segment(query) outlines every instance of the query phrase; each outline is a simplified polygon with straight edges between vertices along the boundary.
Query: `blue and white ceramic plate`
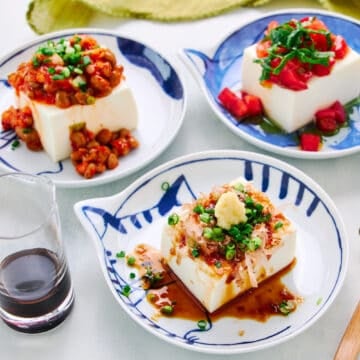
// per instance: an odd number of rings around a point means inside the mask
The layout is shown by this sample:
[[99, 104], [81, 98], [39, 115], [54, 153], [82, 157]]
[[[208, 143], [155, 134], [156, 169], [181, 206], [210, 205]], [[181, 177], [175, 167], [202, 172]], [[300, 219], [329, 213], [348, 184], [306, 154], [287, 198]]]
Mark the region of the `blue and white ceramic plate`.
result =
[[0, 60], [0, 114], [11, 105], [15, 104], [14, 92], [6, 80], [9, 73], [13, 72], [21, 62], [28, 61], [39, 45], [50, 39], [57, 39], [70, 36], [77, 33], [89, 34], [97, 39], [99, 43], [113, 50], [119, 63], [124, 65], [125, 73], [129, 87], [133, 90], [139, 113], [139, 122], [138, 127], [134, 134], [140, 143], [140, 147], [122, 159], [119, 166], [115, 169], [104, 173], [92, 179], [87, 180], [78, 175], [69, 160], [53, 163], [44, 152], [30, 152], [23, 145], [12, 151], [12, 144], [16, 135], [11, 131], [4, 132], [0, 126], [0, 168], [4, 171], [22, 171], [37, 174], [46, 174], [53, 180], [56, 185], [63, 187], [81, 187], [106, 183], [129, 175], [155, 159], [174, 139], [182, 124], [186, 102], [186, 98], [182, 82], [176, 70], [164, 57], [153, 49], [137, 41], [122, 37], [118, 34], [98, 29], [73, 29], [40, 37], [33, 41], [22, 46]]
[[[168, 342], [194, 351], [227, 354], [254, 351], [278, 344], [296, 336], [318, 320], [329, 307], [339, 292], [345, 276], [348, 259], [348, 246], [343, 222], [335, 205], [322, 188], [302, 172], [286, 163], [260, 154], [230, 150], [218, 150], [192, 154], [176, 159], [158, 167], [144, 175], [122, 192], [111, 197], [88, 199], [75, 204], [75, 213], [94, 242], [105, 279], [114, 297], [131, 318], [151, 333]], [[253, 182], [256, 187], [266, 193], [271, 199], [294, 223], [297, 229], [296, 265], [282, 280], [291, 291], [303, 297], [304, 301], [295, 312], [286, 317], [275, 316], [264, 322], [226, 318], [209, 323], [204, 331], [200, 331], [196, 322], [168, 317], [153, 318], [154, 309], [146, 299], [146, 293], [139, 285], [139, 279], [130, 280], [129, 273], [135, 271], [115, 256], [120, 250], [131, 253], [137, 244], [146, 243], [159, 249], [162, 229], [174, 208], [211, 190], [213, 186], [226, 183], [238, 177], [242, 177]], [[129, 297], [122, 295], [122, 289], [130, 285], [131, 291]], [[165, 191], [162, 186], [165, 182], [171, 186]], [[126, 335], [125, 324], [119, 324], [124, 330]]]
[[192, 72], [213, 111], [228, 128], [245, 140], [263, 149], [283, 155], [299, 158], [316, 159], [333, 158], [351, 154], [360, 151], [360, 105], [353, 107], [348, 127], [344, 128], [335, 136], [323, 138], [323, 146], [320, 152], [309, 152], [300, 150], [296, 132], [290, 134], [280, 133], [265, 133], [259, 125], [251, 125], [238, 122], [222, 107], [217, 99], [217, 95], [225, 87], [236, 89], [241, 88], [241, 71], [243, 52], [245, 48], [259, 41], [263, 36], [264, 31], [270, 21], [275, 20], [281, 23], [293, 18], [300, 19], [307, 16], [316, 16], [325, 22], [332, 32], [343, 35], [349, 45], [355, 50], [360, 52], [360, 23], [353, 19], [336, 14], [317, 10], [313, 11], [308, 9], [292, 10], [283, 11], [267, 14], [240, 27], [229, 35], [215, 47], [207, 50], [189, 49], [183, 49], [181, 56]]

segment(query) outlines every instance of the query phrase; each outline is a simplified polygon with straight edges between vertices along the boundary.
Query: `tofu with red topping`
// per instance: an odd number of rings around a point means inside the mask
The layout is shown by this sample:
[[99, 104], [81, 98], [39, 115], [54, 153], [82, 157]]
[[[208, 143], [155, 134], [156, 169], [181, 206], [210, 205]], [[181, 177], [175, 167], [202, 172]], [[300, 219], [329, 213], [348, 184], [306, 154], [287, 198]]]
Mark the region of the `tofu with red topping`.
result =
[[124, 79], [108, 96], [97, 99], [92, 105], [76, 105], [63, 109], [56, 106], [35, 101], [29, 98], [26, 94], [21, 92], [18, 98], [18, 106], [21, 108], [28, 106], [31, 110], [34, 121], [34, 127], [38, 133], [43, 147], [53, 162], [63, 160], [69, 157], [72, 151], [69, 134], [71, 127], [78, 124], [86, 123], [86, 128], [96, 134], [103, 128], [109, 129], [111, 131], [116, 131], [122, 128], [133, 130], [137, 128], [138, 120], [138, 113], [136, 103], [132, 92]]
[[360, 56], [357, 52], [350, 50], [346, 57], [340, 61], [335, 63], [330, 74], [322, 77], [313, 77], [308, 81], [307, 88], [300, 91], [296, 91], [282, 87], [276, 84], [269, 86], [265, 86], [259, 82], [262, 70], [260, 64], [253, 62], [257, 59], [256, 52], [256, 44], [245, 49], [243, 58], [242, 69], [242, 90], [247, 92], [260, 98], [265, 112], [267, 116], [284, 130], [289, 133], [299, 129], [312, 121], [316, 112], [320, 109], [325, 108], [329, 106], [336, 101], [345, 104], [360, 95]]
[[257, 190], [250, 182], [240, 179], [221, 186], [214, 187], [209, 194], [203, 194], [193, 202], [184, 204], [177, 212], [170, 215], [162, 236], [161, 251], [165, 261], [171, 269], [188, 289], [211, 314], [216, 310], [233, 299], [251, 288], [259, 286], [262, 282], [291, 263], [295, 256], [296, 231], [290, 220], [272, 204], [267, 195]]
[[260, 98], [266, 115], [288, 133], [295, 131], [313, 121], [318, 110], [326, 108], [337, 102], [343, 105], [359, 96], [360, 92], [360, 55], [350, 47], [342, 36], [331, 32], [323, 21], [316, 17], [307, 17], [299, 20], [293, 19], [280, 24], [275, 21], [270, 22], [261, 41], [244, 49], [242, 65], [242, 90]]
[[118, 63], [114, 52], [109, 48], [102, 46], [94, 37], [84, 34], [77, 34], [66, 38], [52, 40], [40, 45], [29, 61], [21, 63], [8, 77], [8, 81], [14, 89], [19, 109], [30, 108], [33, 119], [33, 124], [27, 124], [26, 131], [36, 132], [43, 148], [54, 162], [68, 158], [72, 151], [70, 140], [70, 133], [73, 128], [81, 124], [85, 126], [87, 130], [95, 134], [104, 128], [114, 132], [122, 129], [133, 130], [137, 128], [138, 115], [136, 103], [132, 92], [126, 81], [124, 66]]

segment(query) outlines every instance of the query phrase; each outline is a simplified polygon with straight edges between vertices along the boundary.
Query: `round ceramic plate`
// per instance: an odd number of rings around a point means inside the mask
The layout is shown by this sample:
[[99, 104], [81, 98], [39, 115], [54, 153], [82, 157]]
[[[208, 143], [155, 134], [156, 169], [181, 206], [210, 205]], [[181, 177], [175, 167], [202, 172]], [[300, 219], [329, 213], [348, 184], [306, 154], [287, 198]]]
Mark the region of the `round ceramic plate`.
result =
[[73, 29], [68, 31], [59, 32], [37, 38], [37, 40], [24, 45], [0, 60], [0, 114], [10, 106], [15, 104], [14, 92], [6, 80], [9, 73], [13, 72], [21, 62], [28, 61], [39, 45], [50, 39], [57, 39], [70, 36], [77, 33], [88, 34], [96, 38], [99, 43], [110, 48], [115, 54], [119, 63], [123, 64], [128, 85], [132, 89], [137, 104], [139, 115], [139, 122], [137, 130], [133, 133], [140, 143], [139, 148], [120, 160], [119, 166], [115, 169], [104, 173], [89, 180], [83, 178], [77, 174], [69, 159], [54, 164], [44, 152], [32, 152], [27, 150], [25, 145], [12, 150], [12, 144], [15, 138], [14, 132], [10, 131], [4, 132], [0, 126], [0, 168], [5, 171], [22, 171], [37, 174], [47, 174], [60, 187], [80, 187], [100, 184], [112, 181], [127, 176], [155, 159], [173, 140], [182, 125], [186, 101], [183, 84], [178, 74], [171, 64], [161, 55], [153, 49], [137, 41], [122, 37], [117, 34], [106, 31], [94, 29]]
[[360, 104], [352, 107], [348, 127], [342, 129], [337, 135], [329, 137], [323, 137], [323, 145], [320, 151], [316, 152], [301, 151], [298, 145], [298, 136], [296, 132], [290, 134], [280, 133], [267, 133], [258, 125], [252, 125], [240, 123], [227, 112], [218, 102], [217, 97], [221, 90], [225, 87], [236, 89], [241, 88], [241, 71], [243, 52], [245, 48], [259, 41], [262, 37], [269, 22], [275, 20], [281, 23], [288, 21], [293, 18], [298, 19], [308, 16], [315, 16], [324, 21], [333, 33], [340, 34], [345, 38], [350, 47], [360, 53], [360, 24], [355, 20], [332, 13], [308, 10], [290, 10], [268, 14], [248, 23], [232, 33], [215, 47], [207, 50], [185, 49], [181, 52], [182, 58], [189, 67], [200, 86], [211, 108], [224, 124], [232, 131], [247, 141], [266, 150], [292, 157], [313, 159], [334, 158], [354, 153], [360, 151]]
[[[75, 213], [94, 242], [106, 282], [121, 307], [138, 323], [151, 333], [168, 342], [195, 351], [226, 354], [255, 351], [283, 342], [299, 334], [319, 319], [329, 307], [341, 288], [346, 271], [348, 258], [348, 246], [343, 223], [335, 205], [326, 193], [311, 179], [302, 172], [286, 163], [260, 154], [230, 150], [219, 150], [192, 154], [173, 160], [147, 173], [122, 192], [111, 197], [88, 199], [75, 204]], [[138, 243], [146, 243], [160, 249], [161, 233], [169, 215], [177, 206], [211, 190], [214, 186], [226, 183], [238, 177], [243, 177], [269, 196], [273, 203], [281, 209], [297, 228], [296, 265], [282, 280], [291, 291], [303, 297], [304, 301], [295, 312], [286, 317], [275, 316], [264, 322], [243, 319], [225, 318], [212, 322], [203, 332], [198, 329], [197, 322], [168, 317], [153, 318], [154, 309], [146, 299], [146, 293], [139, 285], [139, 279], [130, 280], [129, 273], [133, 269], [115, 255], [120, 251], [131, 252]], [[132, 290], [129, 296], [121, 295], [125, 286], [130, 286]], [[166, 181], [170, 186], [165, 192], [161, 187]]]

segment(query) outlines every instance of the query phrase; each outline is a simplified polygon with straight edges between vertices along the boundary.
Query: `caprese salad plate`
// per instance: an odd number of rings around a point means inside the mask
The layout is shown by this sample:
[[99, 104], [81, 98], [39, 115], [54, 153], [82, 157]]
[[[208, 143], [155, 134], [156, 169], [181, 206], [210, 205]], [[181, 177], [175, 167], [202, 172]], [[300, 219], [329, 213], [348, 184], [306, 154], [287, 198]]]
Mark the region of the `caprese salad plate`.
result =
[[[331, 305], [341, 288], [346, 272], [348, 260], [348, 244], [342, 219], [334, 203], [321, 187], [301, 171], [275, 158], [255, 153], [232, 150], [215, 150], [186, 155], [170, 161], [148, 172], [123, 191], [110, 197], [88, 199], [76, 203], [74, 207], [76, 215], [94, 243], [106, 284], [122, 309], [137, 323], [150, 333], [169, 343], [194, 351], [217, 354], [230, 354], [250, 352], [269, 347], [289, 340], [307, 329], [321, 317]], [[160, 251], [162, 231], [170, 216], [179, 205], [191, 201], [202, 193], [208, 193], [215, 185], [224, 184], [239, 177], [251, 182], [268, 197], [294, 224], [297, 232], [295, 256], [296, 264], [282, 279], [288, 289], [303, 298], [296, 310], [287, 316], [279, 315], [273, 316], [264, 321], [256, 319], [227, 316], [214, 317], [204, 310], [194, 319], [168, 315], [160, 316], [152, 305], [148, 291], [142, 286], [137, 269], [131, 266], [128, 256], [133, 253], [136, 246], [141, 245], [149, 246]], [[174, 306], [181, 306], [182, 295]], [[117, 326], [123, 327], [126, 335], [126, 322]]]
[[139, 143], [139, 147], [126, 156], [120, 158], [119, 166], [112, 170], [108, 170], [89, 179], [85, 179], [76, 172], [72, 163], [69, 159], [53, 162], [44, 151], [29, 151], [24, 144], [17, 142], [15, 132], [11, 130], [5, 131], [0, 124], [0, 165], [1, 171], [19, 171], [37, 174], [45, 174], [52, 179], [58, 187], [83, 187], [101, 184], [116, 180], [132, 173], [154, 160], [174, 139], [182, 124], [186, 103], [186, 96], [182, 81], [178, 73], [167, 59], [152, 48], [138, 41], [124, 37], [112, 32], [100, 29], [72, 29], [42, 36], [17, 48], [0, 60], [0, 114], [11, 106], [16, 105], [14, 88], [8, 83], [8, 75], [16, 70], [21, 63], [29, 61], [42, 44], [47, 44], [52, 41], [56, 42], [61, 39], [68, 38], [75, 34], [89, 35], [97, 40], [99, 44], [112, 50], [115, 55], [117, 62], [123, 66], [127, 84], [132, 91], [137, 106], [138, 116], [138, 125], [133, 134]]
[[[360, 25], [357, 20], [337, 14], [324, 11], [304, 9], [290, 9], [266, 14], [241, 26], [227, 36], [211, 49], [195, 49], [189, 48], [183, 49], [180, 53], [182, 59], [188, 67], [199, 85], [204, 96], [211, 108], [224, 125], [241, 138], [259, 147], [272, 152], [296, 158], [313, 159], [322, 159], [339, 157], [360, 151], [360, 110], [359, 99], [355, 96], [354, 101], [344, 104], [348, 118], [347, 123], [335, 132], [327, 133], [321, 137], [321, 142], [317, 151], [303, 151], [300, 146], [299, 134], [304, 131], [304, 127], [288, 133], [272, 126], [267, 126], [274, 123], [265, 115], [265, 122], [240, 121], [223, 107], [218, 97], [223, 89], [228, 88], [234, 91], [242, 90], [242, 68], [244, 57], [244, 50], [264, 39], [264, 34], [270, 23], [283, 24], [293, 19], [299, 20], [314, 17], [325, 23], [330, 32], [342, 36], [350, 47], [357, 52], [360, 53], [360, 44], [358, 40], [360, 33]], [[276, 100], [277, 104], [289, 105], [285, 104], [289, 99], [284, 97]], [[303, 103], [296, 111], [307, 108], [307, 104]], [[316, 92], [312, 98], [318, 97], [320, 92]], [[358, 97], [360, 92], [360, 86], [357, 95]]]

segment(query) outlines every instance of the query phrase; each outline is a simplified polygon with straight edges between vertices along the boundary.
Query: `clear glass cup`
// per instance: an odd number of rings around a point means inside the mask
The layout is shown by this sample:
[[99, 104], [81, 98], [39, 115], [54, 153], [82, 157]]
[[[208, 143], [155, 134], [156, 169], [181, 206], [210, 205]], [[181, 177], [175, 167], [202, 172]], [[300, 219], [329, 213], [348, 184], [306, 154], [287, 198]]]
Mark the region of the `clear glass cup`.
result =
[[74, 300], [74, 294], [69, 273], [62, 241], [59, 215], [56, 200], [55, 187], [51, 180], [45, 177], [21, 173], [9, 173], [0, 176], [0, 316], [7, 325], [19, 331], [30, 333], [36, 333], [45, 331], [55, 327], [63, 321], [71, 311]]

